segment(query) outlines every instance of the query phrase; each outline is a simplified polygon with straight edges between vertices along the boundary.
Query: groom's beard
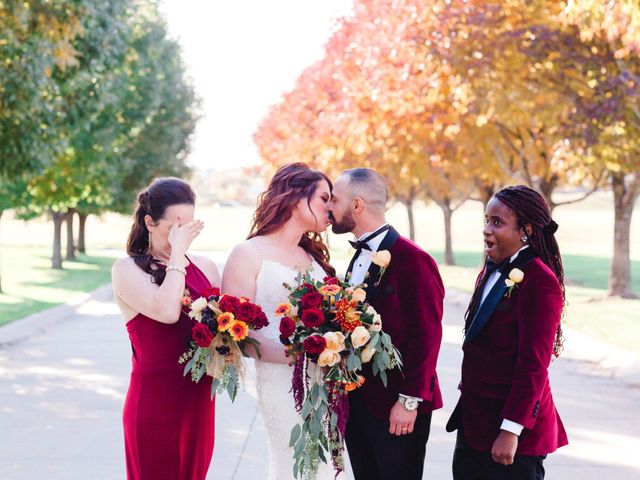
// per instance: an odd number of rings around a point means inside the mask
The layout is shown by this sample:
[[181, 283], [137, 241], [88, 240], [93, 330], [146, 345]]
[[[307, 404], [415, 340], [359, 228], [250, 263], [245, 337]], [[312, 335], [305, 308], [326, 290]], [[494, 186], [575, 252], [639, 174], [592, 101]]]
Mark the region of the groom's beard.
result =
[[350, 211], [346, 212], [343, 217], [339, 222], [335, 217], [331, 211], [330, 215], [330, 219], [332, 223], [332, 229], [333, 233], [338, 234], [348, 233], [353, 231], [353, 229], [357, 226]]

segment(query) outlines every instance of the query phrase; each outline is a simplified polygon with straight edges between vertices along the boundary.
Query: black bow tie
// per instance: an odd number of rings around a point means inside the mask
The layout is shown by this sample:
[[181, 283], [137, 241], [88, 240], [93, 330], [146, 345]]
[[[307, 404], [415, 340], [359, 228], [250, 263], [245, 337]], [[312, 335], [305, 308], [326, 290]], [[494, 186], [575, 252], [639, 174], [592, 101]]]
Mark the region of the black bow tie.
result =
[[362, 240], [359, 240], [355, 241], [349, 240], [350, 245], [355, 249], [358, 250], [367, 250], [371, 251], [371, 248], [366, 241]]
[[349, 242], [353, 248], [359, 251], [363, 250], [367, 250], [371, 251], [372, 250], [368, 243], [368, 242], [382, 233], [388, 231], [391, 227], [387, 224], [378, 229], [369, 235], [365, 239], [355, 241], [349, 240]]
[[499, 271], [502, 275], [510, 264], [510, 258], [504, 259], [500, 264], [494, 263], [491, 259], [487, 258], [486, 265], [486, 277], [490, 276], [490, 275], [496, 271]]

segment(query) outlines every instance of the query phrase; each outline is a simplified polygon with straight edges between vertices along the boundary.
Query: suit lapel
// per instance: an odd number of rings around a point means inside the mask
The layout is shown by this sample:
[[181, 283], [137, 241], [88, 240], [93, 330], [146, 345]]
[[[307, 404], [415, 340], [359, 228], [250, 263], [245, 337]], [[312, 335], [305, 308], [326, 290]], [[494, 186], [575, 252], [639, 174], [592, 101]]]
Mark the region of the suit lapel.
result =
[[508, 273], [504, 272], [499, 278], [483, 302], [475, 315], [465, 336], [464, 343], [471, 341], [481, 330], [485, 325], [506, 291], [506, 285], [504, 281], [508, 276]]
[[[366, 291], [369, 298], [375, 288], [374, 284], [377, 282], [381, 267], [372, 262], [365, 277], [365, 281], [367, 285]], [[393, 227], [390, 227], [377, 250], [377, 251], [390, 250], [398, 239], [400, 235]]]
[[360, 252], [356, 251], [352, 257], [347, 270], [346, 275], [347, 280], [352, 271], [356, 258], [359, 256]]
[[[518, 257], [511, 263], [507, 267], [503, 273], [502, 273], [474, 316], [464, 338], [464, 344], [474, 339], [490, 319], [497, 306], [504, 295], [507, 288], [505, 281], [508, 277], [510, 271], [514, 268], [522, 268], [537, 255], [531, 246], [519, 253]], [[480, 286], [484, 287], [484, 281]]]

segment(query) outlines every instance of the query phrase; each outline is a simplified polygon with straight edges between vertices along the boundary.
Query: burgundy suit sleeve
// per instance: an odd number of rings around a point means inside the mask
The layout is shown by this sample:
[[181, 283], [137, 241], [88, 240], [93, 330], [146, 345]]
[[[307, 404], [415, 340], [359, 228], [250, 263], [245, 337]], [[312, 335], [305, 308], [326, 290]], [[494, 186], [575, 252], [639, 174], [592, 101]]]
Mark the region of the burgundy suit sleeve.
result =
[[563, 306], [562, 292], [556, 278], [546, 272], [534, 275], [530, 277], [526, 285], [523, 281], [521, 294], [522, 298], [518, 311], [518, 351], [511, 389], [502, 411], [502, 417], [518, 423], [531, 430], [535, 424], [543, 390], [548, 380], [548, 368], [552, 358], [554, 341]]
[[442, 338], [442, 323], [444, 288], [438, 269], [434, 261], [424, 251], [407, 258], [408, 268], [402, 273], [398, 284], [399, 290], [398, 294], [402, 307], [402, 314], [406, 320], [407, 336], [408, 340], [403, 353], [403, 366], [402, 370], [404, 377], [399, 390], [403, 394], [424, 399], [429, 402], [433, 399], [434, 387], [436, 379], [436, 365]]

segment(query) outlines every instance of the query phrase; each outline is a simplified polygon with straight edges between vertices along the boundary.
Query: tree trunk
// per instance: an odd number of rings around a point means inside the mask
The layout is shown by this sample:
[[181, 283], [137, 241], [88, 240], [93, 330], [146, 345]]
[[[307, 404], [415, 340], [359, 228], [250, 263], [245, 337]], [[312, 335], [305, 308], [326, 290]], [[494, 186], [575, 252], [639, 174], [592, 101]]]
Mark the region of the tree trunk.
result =
[[451, 223], [453, 211], [450, 206], [449, 202], [440, 204], [441, 210], [442, 208], [444, 218], [445, 236], [445, 244], [444, 261], [445, 265], [455, 265], [455, 261], [453, 253], [452, 244], [452, 232]]
[[72, 261], [76, 260], [74, 243], [73, 224], [75, 209], [70, 208], [65, 215], [67, 236], [66, 234], [66, 260]]
[[78, 212], [79, 221], [78, 240], [78, 251], [83, 254], [86, 254], [85, 234], [86, 222], [88, 215], [84, 213]]
[[542, 180], [538, 183], [537, 188], [538, 192], [541, 193], [548, 205], [551, 213], [552, 214], [557, 205], [552, 199], [552, 195], [558, 183], [557, 177], [555, 175], [549, 180]]
[[640, 175], [636, 174], [629, 175], [626, 180], [624, 173], [611, 173], [611, 183], [614, 195], [615, 216], [614, 223], [614, 247], [609, 282], [609, 295], [625, 298], [636, 298], [632, 291], [631, 278], [630, 249], [630, 229], [633, 210], [635, 201], [640, 193]]
[[414, 209], [413, 207], [414, 201], [411, 197], [410, 199], [404, 200], [402, 202], [405, 206], [407, 210], [409, 226], [409, 238], [413, 241], [415, 241], [415, 230]]
[[53, 243], [52, 266], [53, 269], [62, 269], [61, 242], [61, 232], [64, 215], [60, 212], [50, 211], [54, 224], [54, 239]]

